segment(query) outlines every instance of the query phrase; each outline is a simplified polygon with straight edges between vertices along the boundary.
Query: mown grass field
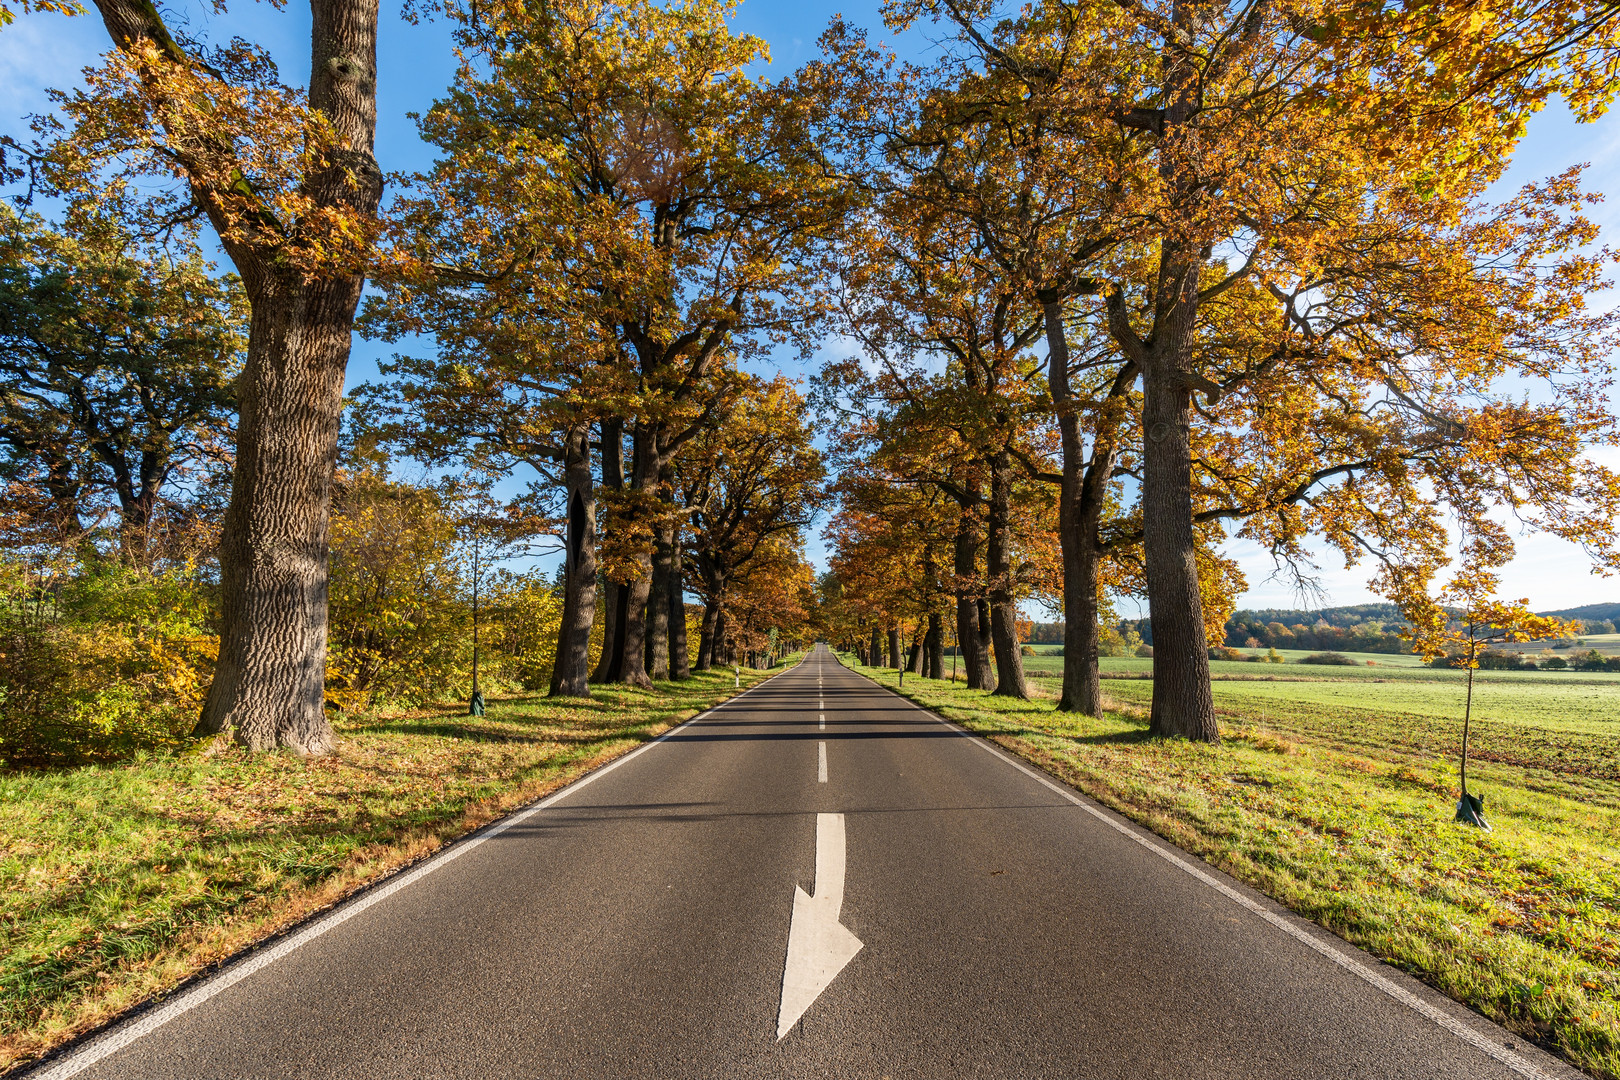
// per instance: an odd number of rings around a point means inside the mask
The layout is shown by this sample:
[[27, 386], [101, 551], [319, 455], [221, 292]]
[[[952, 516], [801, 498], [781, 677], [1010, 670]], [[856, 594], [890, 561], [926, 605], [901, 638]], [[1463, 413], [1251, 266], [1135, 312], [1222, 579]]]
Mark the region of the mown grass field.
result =
[[[1103, 719], [1056, 713], [1057, 680], [1037, 670], [1057, 657], [1036, 657], [1032, 702], [998, 698], [954, 684], [908, 677], [902, 692], [966, 727], [994, 739], [1349, 940], [1600, 1077], [1620, 1078], [1620, 676], [1582, 673], [1479, 673], [1470, 788], [1484, 792], [1493, 833], [1453, 824], [1463, 689], [1458, 672], [1410, 667], [1364, 668], [1216, 663], [1216, 700], [1223, 717], [1224, 741], [1214, 746], [1147, 738], [1145, 708], [1151, 697], [1151, 660], [1106, 660], [1111, 707]], [[893, 672], [856, 667], [887, 685], [897, 683]]]
[[[1374, 667], [1211, 661], [1217, 705], [1235, 709], [1264, 708], [1294, 702], [1331, 710], [1372, 709], [1432, 717], [1460, 717], [1464, 693], [1464, 673], [1454, 669], [1435, 669], [1411, 663]], [[1620, 731], [1620, 673], [1477, 671], [1474, 690], [1475, 717], [1486, 721], [1593, 734]], [[1151, 659], [1104, 658], [1100, 663], [1107, 690], [1125, 702], [1145, 705], [1151, 696]], [[1024, 657], [1026, 673], [1054, 697], [1061, 679], [1062, 657], [1050, 655]], [[1394, 660], [1415, 660], [1410, 657], [1390, 657]]]
[[[311, 914], [385, 874], [618, 756], [734, 692], [730, 670], [643, 690], [597, 687], [593, 701], [554, 704], [539, 696], [491, 700], [486, 718], [466, 718], [464, 704], [394, 715], [339, 718], [339, 750], [310, 761], [276, 753], [250, 756], [230, 747], [109, 766], [69, 770], [0, 772], [0, 1073], [147, 998], [160, 995], [204, 967]], [[744, 670], [745, 687], [770, 674]]]

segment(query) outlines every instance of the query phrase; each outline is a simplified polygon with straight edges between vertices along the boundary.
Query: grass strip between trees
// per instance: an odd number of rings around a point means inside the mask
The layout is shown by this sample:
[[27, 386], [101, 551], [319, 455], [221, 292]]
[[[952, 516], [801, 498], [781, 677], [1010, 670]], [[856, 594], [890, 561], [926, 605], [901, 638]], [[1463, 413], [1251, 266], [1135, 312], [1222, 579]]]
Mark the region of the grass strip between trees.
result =
[[[733, 694], [733, 672], [708, 672], [643, 691], [621, 686], [594, 688], [594, 699], [552, 702], [539, 695], [490, 701], [487, 717], [466, 718], [464, 706], [338, 719], [338, 751], [318, 759], [210, 747], [121, 765], [0, 773], [0, 1072], [7, 1072], [252, 944], [276, 933], [471, 831], [553, 791]], [[743, 669], [745, 688], [771, 674]]]
[[[1048, 770], [1093, 797], [1353, 943], [1598, 1077], [1620, 1078], [1620, 785], [1596, 761], [1614, 760], [1620, 739], [1609, 735], [1603, 747], [1585, 745], [1595, 737], [1531, 729], [1516, 741], [1507, 730], [1491, 733], [1504, 752], [1470, 765], [1471, 787], [1485, 791], [1492, 833], [1452, 823], [1456, 786], [1455, 740], [1448, 724], [1391, 710], [1331, 708], [1309, 703], [1226, 702], [1221, 744], [1148, 738], [1144, 708], [1150, 684], [1126, 684], [1131, 700], [1113, 699], [1102, 719], [1061, 713], [1039, 684], [1035, 700], [1021, 701], [911, 676], [900, 693]], [[896, 671], [864, 667], [844, 653], [846, 665], [895, 689]]]

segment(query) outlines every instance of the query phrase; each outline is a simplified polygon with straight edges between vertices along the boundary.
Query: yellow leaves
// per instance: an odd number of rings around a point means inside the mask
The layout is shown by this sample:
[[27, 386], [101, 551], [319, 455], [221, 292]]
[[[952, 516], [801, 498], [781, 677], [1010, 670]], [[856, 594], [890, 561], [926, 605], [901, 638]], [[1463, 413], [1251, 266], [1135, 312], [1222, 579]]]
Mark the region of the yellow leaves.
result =
[[[34, 12], [50, 12], [66, 16], [83, 15], [85, 8], [72, 0], [20, 0], [19, 7], [23, 14]], [[8, 3], [0, 3], [0, 28], [15, 21], [15, 15]]]

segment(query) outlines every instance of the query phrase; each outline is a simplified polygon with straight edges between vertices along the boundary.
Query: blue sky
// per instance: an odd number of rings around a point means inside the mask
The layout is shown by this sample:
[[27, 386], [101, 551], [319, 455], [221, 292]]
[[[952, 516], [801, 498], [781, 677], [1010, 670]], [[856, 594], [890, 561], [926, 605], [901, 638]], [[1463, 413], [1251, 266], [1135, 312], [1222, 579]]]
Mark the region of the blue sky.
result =
[[[443, 22], [408, 25], [386, 1], [379, 53], [379, 158], [385, 170], [404, 171], [426, 166], [432, 159], [407, 114], [426, 109], [447, 84], [454, 69]], [[26, 135], [26, 115], [49, 109], [46, 87], [70, 87], [106, 47], [106, 33], [97, 16], [27, 15], [0, 33], [0, 133]], [[1586, 185], [1602, 192], [1614, 183], [1620, 163], [1620, 119], [1612, 116], [1590, 125], [1576, 125], [1560, 107], [1537, 116], [1501, 187], [1504, 193], [1582, 162], [1590, 163]], [[1504, 592], [1543, 610], [1603, 601], [1620, 601], [1620, 580], [1594, 578], [1582, 553], [1574, 545], [1547, 537], [1519, 536], [1519, 556], [1504, 576]], [[765, 38], [773, 58], [767, 73], [780, 77], [815, 55], [817, 38], [835, 13], [871, 30], [874, 40], [886, 40], [877, 3], [839, 4], [745, 0], [736, 11], [735, 28]], [[192, 32], [217, 38], [239, 35], [271, 48], [289, 82], [307, 78], [308, 10], [295, 2], [281, 12], [267, 4], [236, 3], [226, 16], [215, 15], [209, 6], [186, 2], [169, 6], [190, 18]], [[1248, 607], [1291, 606], [1299, 599], [1286, 583], [1269, 581], [1270, 560], [1249, 545], [1235, 542], [1229, 550], [1243, 566], [1251, 587], [1239, 603]], [[1351, 604], [1378, 599], [1366, 591], [1367, 566], [1345, 570], [1331, 551], [1319, 560], [1327, 604]], [[350, 370], [350, 386], [373, 379], [388, 347], [357, 340]], [[1596, 206], [1594, 216], [1604, 230], [1601, 242], [1620, 247], [1620, 203]], [[912, 32], [896, 44], [904, 54], [924, 55], [931, 47], [924, 33]], [[819, 357], [806, 366], [785, 360], [789, 374], [802, 375], [819, 365]], [[811, 555], [823, 562], [820, 538], [811, 537]], [[1620, 454], [1603, 462], [1620, 468]], [[1120, 613], [1132, 612], [1127, 600]]]

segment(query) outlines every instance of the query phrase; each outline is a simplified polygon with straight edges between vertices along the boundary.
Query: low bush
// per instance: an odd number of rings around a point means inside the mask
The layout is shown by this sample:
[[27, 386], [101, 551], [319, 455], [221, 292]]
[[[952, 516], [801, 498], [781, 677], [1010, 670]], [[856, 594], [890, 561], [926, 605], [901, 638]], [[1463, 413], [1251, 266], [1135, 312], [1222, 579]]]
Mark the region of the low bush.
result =
[[210, 623], [212, 591], [185, 569], [162, 572], [143, 571], [86, 556], [87, 561], [27, 562], [13, 558], [0, 561], [0, 766], [72, 765], [108, 761], [183, 744], [196, 720], [218, 651]]
[[1337, 666], [1357, 666], [1353, 659], [1341, 653], [1331, 651], [1313, 653], [1301, 659], [1299, 663], [1303, 664]]

